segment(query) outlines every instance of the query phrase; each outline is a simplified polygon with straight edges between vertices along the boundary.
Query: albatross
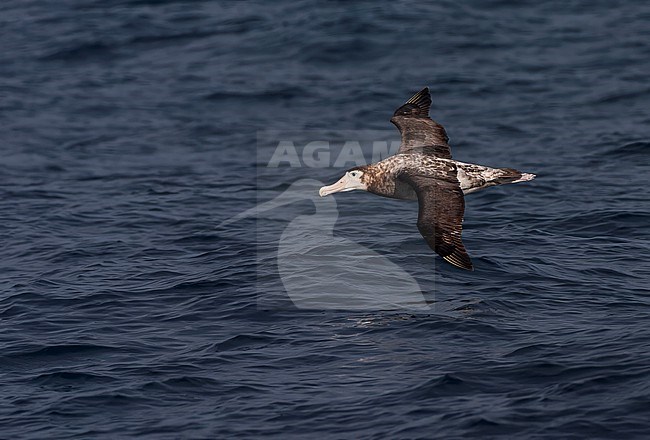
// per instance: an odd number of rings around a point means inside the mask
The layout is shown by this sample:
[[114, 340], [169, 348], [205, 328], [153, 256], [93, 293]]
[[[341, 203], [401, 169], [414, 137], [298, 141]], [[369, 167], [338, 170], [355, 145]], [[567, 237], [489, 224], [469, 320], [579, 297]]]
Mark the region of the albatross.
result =
[[320, 188], [319, 194], [322, 198], [333, 193], [362, 190], [385, 197], [418, 201], [419, 207], [417, 226], [428, 245], [448, 263], [463, 269], [473, 270], [473, 265], [462, 241], [462, 226], [465, 204], [464, 195], [492, 186], [529, 181], [535, 178], [534, 174], [521, 172], [511, 168], [495, 168], [453, 160], [445, 128], [429, 117], [431, 98], [428, 87], [417, 93], [396, 110], [390, 121], [400, 130], [401, 144], [396, 154], [374, 164], [351, 168], [334, 184]]

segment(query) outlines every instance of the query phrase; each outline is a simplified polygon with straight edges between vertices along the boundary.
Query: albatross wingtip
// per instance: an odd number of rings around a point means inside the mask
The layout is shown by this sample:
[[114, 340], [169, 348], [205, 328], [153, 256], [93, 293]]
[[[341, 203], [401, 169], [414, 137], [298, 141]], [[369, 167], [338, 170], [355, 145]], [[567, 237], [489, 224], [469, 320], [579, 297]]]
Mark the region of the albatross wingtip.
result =
[[431, 97], [429, 87], [424, 87], [424, 88], [412, 96], [405, 104], [411, 104], [422, 105], [428, 102], [429, 106], [431, 102]]
[[429, 111], [432, 102], [428, 86], [426, 87], [414, 95], [403, 105], [395, 111], [394, 116], [419, 117], [428, 117]]
[[444, 260], [451, 264], [455, 266], [466, 270], [473, 271], [474, 269], [473, 265], [469, 256], [466, 252], [461, 252], [457, 250], [451, 254], [443, 257]]

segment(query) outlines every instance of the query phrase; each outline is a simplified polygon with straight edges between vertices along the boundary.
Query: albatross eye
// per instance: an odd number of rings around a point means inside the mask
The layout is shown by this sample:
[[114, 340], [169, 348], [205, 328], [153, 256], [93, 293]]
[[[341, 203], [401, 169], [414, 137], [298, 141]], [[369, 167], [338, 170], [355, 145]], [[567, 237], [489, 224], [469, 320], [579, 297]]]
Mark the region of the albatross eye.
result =
[[358, 172], [354, 171], [349, 174], [353, 177], [357, 177], [358, 176]]

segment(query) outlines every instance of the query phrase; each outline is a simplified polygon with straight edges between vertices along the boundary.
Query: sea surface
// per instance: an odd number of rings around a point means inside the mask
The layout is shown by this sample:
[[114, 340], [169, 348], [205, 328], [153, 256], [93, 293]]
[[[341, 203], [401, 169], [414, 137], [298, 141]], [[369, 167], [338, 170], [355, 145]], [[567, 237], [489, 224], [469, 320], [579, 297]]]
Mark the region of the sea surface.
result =
[[[25, 0], [0, 3], [0, 439], [206, 439], [211, 438], [346, 439], [650, 439], [650, 3], [643, 1], [337, 1]], [[431, 116], [446, 127], [455, 159], [537, 173], [535, 181], [492, 188], [467, 196], [463, 238], [476, 268], [472, 273], [449, 266], [427, 247], [416, 229], [417, 204], [352, 191], [320, 199], [316, 189], [337, 180], [351, 163], [335, 163], [344, 142], [357, 141], [369, 162], [374, 141], [400, 140], [389, 119], [397, 106], [426, 85], [432, 90]], [[288, 152], [279, 163], [271, 161], [279, 145], [295, 145], [298, 163]], [[332, 157], [303, 154], [311, 141], [328, 142], [317, 150]]]

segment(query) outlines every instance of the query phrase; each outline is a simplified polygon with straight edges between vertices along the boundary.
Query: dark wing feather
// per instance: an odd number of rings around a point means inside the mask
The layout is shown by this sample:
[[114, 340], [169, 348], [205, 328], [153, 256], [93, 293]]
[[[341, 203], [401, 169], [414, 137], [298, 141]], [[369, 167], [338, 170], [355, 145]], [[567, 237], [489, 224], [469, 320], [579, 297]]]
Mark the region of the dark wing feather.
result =
[[407, 101], [406, 103], [396, 110], [390, 121], [397, 126], [401, 134], [401, 144], [398, 153], [420, 153], [429, 154], [446, 159], [451, 159], [451, 152], [448, 143], [448, 137], [443, 127], [429, 117], [429, 111], [431, 103], [430, 93], [428, 88], [424, 88]]
[[457, 180], [455, 166], [440, 178], [435, 178], [405, 173], [399, 177], [412, 186], [417, 195], [419, 204], [419, 212], [417, 225], [420, 232], [430, 247], [448, 262], [458, 267], [469, 270], [473, 270], [472, 262], [462, 242], [461, 234], [464, 211], [464, 197]]

